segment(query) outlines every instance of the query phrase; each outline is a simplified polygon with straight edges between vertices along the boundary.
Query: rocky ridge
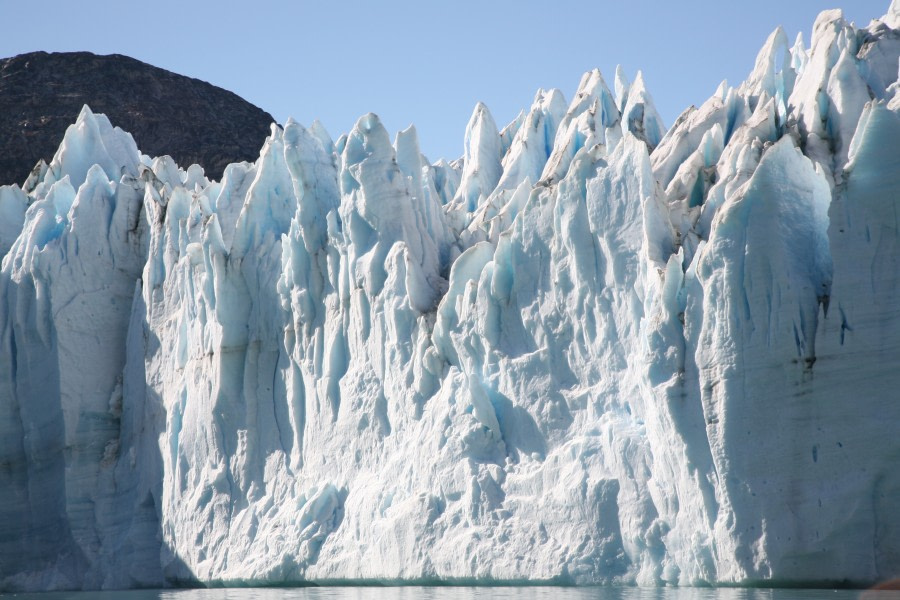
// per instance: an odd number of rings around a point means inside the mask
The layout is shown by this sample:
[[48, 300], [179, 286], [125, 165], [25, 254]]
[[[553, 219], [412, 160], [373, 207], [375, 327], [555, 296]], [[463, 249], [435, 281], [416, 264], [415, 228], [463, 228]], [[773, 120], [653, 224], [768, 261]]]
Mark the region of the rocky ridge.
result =
[[47, 53], [34, 52], [0, 60], [0, 177], [0, 184], [23, 183], [39, 160], [50, 161], [69, 127], [86, 103], [94, 111], [107, 115], [114, 124], [131, 133], [141, 150], [152, 156], [170, 155], [181, 165], [200, 164], [210, 178], [220, 179], [226, 166], [233, 162], [254, 161], [275, 119], [269, 114], [233, 93], [203, 81], [170, 72], [119, 54], [101, 56], [88, 52]]

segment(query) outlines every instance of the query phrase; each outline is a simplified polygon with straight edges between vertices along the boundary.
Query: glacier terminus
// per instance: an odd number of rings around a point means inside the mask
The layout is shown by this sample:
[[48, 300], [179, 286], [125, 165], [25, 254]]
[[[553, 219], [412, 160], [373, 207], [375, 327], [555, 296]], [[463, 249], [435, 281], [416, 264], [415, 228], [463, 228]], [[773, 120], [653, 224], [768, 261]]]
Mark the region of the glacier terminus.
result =
[[432, 164], [421, 154], [414, 127], [391, 136], [373, 113], [335, 141], [319, 123], [274, 125], [255, 163], [232, 163], [215, 182], [200, 167], [142, 155], [131, 136], [85, 106], [49, 164], [40, 164], [24, 184], [0, 189], [0, 591], [319, 582], [535, 582], [658, 585], [872, 582], [900, 575], [900, 0], [883, 16], [860, 29], [835, 9], [819, 14], [809, 46], [777, 29], [766, 41], [748, 78], [735, 88], [724, 81], [712, 97], [665, 128], [640, 73], [632, 80], [619, 68], [610, 87], [598, 70], [586, 73], [571, 101], [558, 90], [539, 90], [530, 108], [500, 130], [486, 105], [477, 104], [465, 132], [464, 157]]

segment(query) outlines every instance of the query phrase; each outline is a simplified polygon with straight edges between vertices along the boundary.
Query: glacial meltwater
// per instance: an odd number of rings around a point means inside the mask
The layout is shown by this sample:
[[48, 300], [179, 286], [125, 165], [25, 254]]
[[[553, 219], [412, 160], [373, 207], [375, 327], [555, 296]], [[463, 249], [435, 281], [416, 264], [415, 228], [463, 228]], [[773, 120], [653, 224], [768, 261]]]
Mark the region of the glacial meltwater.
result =
[[593, 587], [589, 588], [533, 587], [411, 587], [319, 587], [297, 588], [236, 588], [214, 589], [36, 593], [22, 594], [0, 594], [0, 598], [14, 598], [18, 600], [507, 600], [797, 600], [900, 600], [900, 591], [801, 589], [680, 588]]

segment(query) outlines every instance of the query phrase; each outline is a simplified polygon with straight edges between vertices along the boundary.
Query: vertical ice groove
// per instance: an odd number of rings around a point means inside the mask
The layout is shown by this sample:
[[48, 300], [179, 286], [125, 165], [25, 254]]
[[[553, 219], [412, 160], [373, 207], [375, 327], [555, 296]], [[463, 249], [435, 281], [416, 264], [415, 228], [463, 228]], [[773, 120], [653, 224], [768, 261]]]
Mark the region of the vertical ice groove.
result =
[[10, 186], [0, 186], [0, 262], [5, 257], [22, 230], [25, 220], [25, 212], [27, 205], [27, 195], [16, 185]]
[[833, 167], [836, 173], [841, 171], [847, 162], [850, 144], [865, 105], [871, 98], [868, 86], [860, 75], [855, 58], [851, 54], [849, 48], [841, 50], [840, 57], [830, 73], [827, 90], [830, 99], [828, 117], [828, 127], [827, 132], [833, 141], [834, 160]]
[[506, 125], [500, 133], [501, 141], [501, 157], [505, 157], [509, 150], [513, 141], [526, 118], [526, 113], [524, 109], [517, 114], [515, 119]]

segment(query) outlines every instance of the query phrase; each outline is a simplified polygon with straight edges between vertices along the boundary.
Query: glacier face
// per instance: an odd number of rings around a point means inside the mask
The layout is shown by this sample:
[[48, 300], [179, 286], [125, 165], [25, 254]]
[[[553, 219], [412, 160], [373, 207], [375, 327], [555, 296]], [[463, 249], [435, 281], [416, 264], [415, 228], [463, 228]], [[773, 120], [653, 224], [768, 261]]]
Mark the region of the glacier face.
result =
[[130, 136], [85, 108], [52, 161], [20, 188], [0, 189], [0, 525], [0, 590], [117, 588], [190, 582], [407, 581], [541, 581], [643, 584], [874, 581], [900, 572], [900, 439], [895, 435], [900, 381], [900, 98], [900, 0], [885, 15], [861, 30], [830, 10], [818, 16], [810, 49], [778, 30], [767, 40], [748, 79], [736, 88], [723, 83], [706, 104], [689, 109], [666, 131], [640, 75], [631, 83], [620, 69], [612, 92], [598, 71], [586, 73], [571, 104], [556, 90], [538, 92], [531, 107], [501, 131], [483, 104], [472, 113], [462, 160], [430, 164], [419, 151], [415, 128], [391, 137], [373, 114], [335, 142], [319, 124], [274, 126], [257, 162], [230, 165], [220, 181], [209, 181], [200, 169], [141, 155]]

